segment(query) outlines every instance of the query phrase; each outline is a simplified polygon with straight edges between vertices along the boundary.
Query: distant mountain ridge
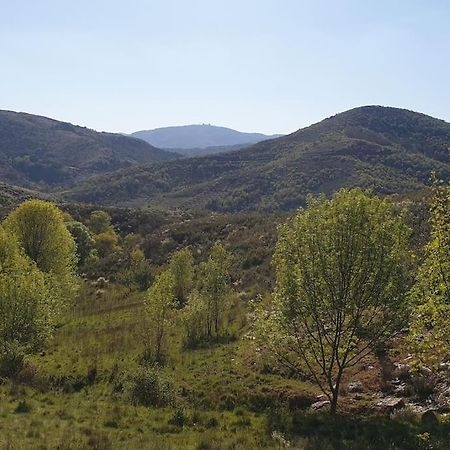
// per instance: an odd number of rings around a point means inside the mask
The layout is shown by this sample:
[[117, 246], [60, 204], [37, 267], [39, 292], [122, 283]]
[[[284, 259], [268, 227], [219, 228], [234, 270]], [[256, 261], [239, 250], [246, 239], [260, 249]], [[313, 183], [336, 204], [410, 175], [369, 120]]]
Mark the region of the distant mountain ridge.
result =
[[115, 170], [137, 164], [172, 159], [178, 155], [154, 147], [139, 139], [112, 133], [100, 132], [41, 116], [26, 113], [0, 110], [0, 180], [27, 187], [42, 182], [49, 184], [67, 184], [90, 176]]
[[157, 147], [167, 149], [176, 149], [181, 152], [185, 149], [204, 149], [210, 147], [223, 147], [241, 145], [250, 145], [265, 140], [282, 136], [280, 135], [273, 135], [271, 136], [260, 133], [252, 133], [240, 132], [229, 128], [216, 126], [207, 124], [199, 124], [197, 125], [190, 125], [166, 127], [147, 130], [138, 131], [131, 134], [133, 136], [143, 140]]
[[142, 165], [118, 171], [105, 177], [96, 177], [73, 191], [66, 193], [66, 199], [117, 205], [162, 205], [192, 208], [204, 208], [215, 211], [276, 210], [290, 210], [304, 205], [308, 194], [331, 193], [342, 187], [356, 187], [369, 188], [380, 194], [406, 193], [423, 189], [429, 183], [431, 171], [435, 171], [444, 179], [449, 179], [450, 155], [450, 123], [419, 113], [397, 108], [377, 106], [367, 106], [353, 109], [336, 115], [286, 136], [261, 142], [240, 150], [209, 156], [183, 159], [148, 165]]

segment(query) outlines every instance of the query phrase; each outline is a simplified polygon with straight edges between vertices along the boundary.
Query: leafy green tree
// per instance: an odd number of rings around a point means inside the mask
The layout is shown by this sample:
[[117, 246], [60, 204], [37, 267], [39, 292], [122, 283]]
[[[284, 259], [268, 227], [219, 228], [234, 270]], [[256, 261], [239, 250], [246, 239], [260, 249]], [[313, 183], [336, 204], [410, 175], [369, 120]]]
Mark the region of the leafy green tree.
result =
[[63, 302], [73, 297], [77, 284], [77, 279], [75, 274], [76, 258], [76, 243], [65, 225], [63, 213], [52, 203], [39, 200], [28, 200], [11, 212], [4, 222], [5, 230], [14, 236], [25, 255], [35, 263], [38, 269], [44, 273], [47, 282], [51, 284], [51, 290], [61, 307]]
[[169, 268], [174, 277], [175, 289], [175, 299], [179, 306], [183, 306], [186, 302], [189, 293], [192, 288], [194, 272], [194, 263], [191, 251], [187, 247], [174, 253], [170, 260]]
[[431, 238], [424, 248], [425, 258], [418, 271], [416, 282], [412, 290], [412, 298], [415, 308], [410, 330], [410, 342], [420, 365], [426, 365], [434, 369], [438, 368], [440, 363], [448, 361], [450, 357], [450, 186], [439, 185], [435, 180], [430, 210]]
[[56, 302], [45, 276], [28, 257], [24, 255], [19, 246], [15, 237], [6, 231], [0, 225], [0, 376], [8, 376], [12, 375], [21, 368], [24, 355], [39, 348], [50, 334], [54, 324], [56, 315], [54, 309]]
[[215, 244], [207, 261], [200, 264], [199, 273], [199, 294], [205, 303], [207, 317], [206, 330], [207, 337], [220, 336], [225, 319], [225, 315], [228, 308], [228, 304], [231, 291], [230, 280], [230, 272], [232, 261], [231, 254], [224, 248], [222, 244]]
[[208, 328], [209, 320], [207, 306], [204, 298], [200, 296], [199, 291], [195, 290], [190, 293], [190, 294], [187, 302], [181, 313], [183, 326], [184, 326], [184, 337], [183, 335], [184, 346], [188, 348], [194, 348], [207, 339], [208, 335]]
[[142, 290], [147, 290], [153, 279], [153, 274], [151, 266], [145, 258], [145, 256], [142, 250], [138, 248], [129, 249], [126, 254], [126, 269], [122, 272], [118, 278], [122, 283], [131, 287], [136, 287]]
[[166, 270], [156, 277], [155, 281], [149, 289], [145, 303], [147, 318], [149, 322], [149, 346], [148, 351], [151, 358], [156, 362], [162, 362], [164, 358], [164, 354], [165, 340], [167, 329], [170, 323], [171, 313], [175, 302], [174, 289], [175, 283], [173, 275], [170, 270]]
[[73, 221], [66, 222], [66, 226], [74, 239], [76, 244], [76, 253], [78, 265], [79, 267], [83, 266], [91, 254], [94, 247], [95, 242], [89, 230], [85, 225], [80, 222], [71, 220]]
[[4, 227], [17, 238], [19, 244], [30, 259], [34, 261], [39, 269], [46, 273], [52, 273], [64, 276], [68, 274], [72, 274], [75, 263], [75, 242], [65, 224], [62, 212], [52, 203], [39, 200], [28, 200], [11, 212], [4, 222]]
[[111, 221], [111, 216], [107, 212], [100, 210], [96, 210], [91, 213], [88, 220], [88, 225], [94, 234], [99, 234], [114, 230]]
[[336, 413], [342, 377], [345, 371], [362, 360], [372, 351], [388, 341], [399, 327], [407, 312], [406, 297], [408, 286], [407, 271], [409, 255], [407, 244], [410, 231], [394, 211], [392, 204], [387, 200], [382, 200], [360, 190], [348, 190], [342, 189], [329, 200], [322, 197], [317, 199], [309, 198], [308, 208], [300, 210], [292, 220], [280, 227], [274, 259], [276, 274], [276, 289], [272, 298], [270, 311], [261, 312], [258, 327], [264, 342], [280, 362], [298, 373], [309, 372], [331, 403], [331, 413]]
[[108, 231], [102, 232], [94, 236], [95, 248], [97, 250], [99, 257], [104, 258], [111, 255], [116, 252], [120, 251], [119, 240], [118, 236], [113, 229]]

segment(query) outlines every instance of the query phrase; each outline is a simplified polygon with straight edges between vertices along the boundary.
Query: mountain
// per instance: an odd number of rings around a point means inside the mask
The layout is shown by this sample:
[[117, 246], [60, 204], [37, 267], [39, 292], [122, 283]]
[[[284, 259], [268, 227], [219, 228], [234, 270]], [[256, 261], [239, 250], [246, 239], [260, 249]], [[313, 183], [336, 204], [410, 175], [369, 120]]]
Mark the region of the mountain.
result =
[[337, 115], [284, 137], [259, 143], [243, 150], [200, 158], [192, 158], [152, 165], [146, 165], [119, 171], [105, 178], [97, 178], [69, 194], [69, 198], [85, 201], [113, 204], [161, 204], [229, 211], [292, 209], [304, 204], [307, 193], [330, 193], [343, 186], [359, 186], [372, 189], [382, 194], [402, 193], [422, 189], [428, 183], [431, 171], [436, 170], [443, 178], [448, 178], [450, 135], [450, 124], [423, 114], [401, 109], [375, 106], [357, 108]]
[[47, 184], [66, 184], [93, 175], [103, 173], [138, 164], [173, 159], [178, 155], [158, 149], [143, 141], [132, 137], [97, 131], [44, 117], [31, 114], [0, 110], [0, 180], [28, 187], [41, 181]]
[[250, 145], [265, 140], [281, 136], [277, 135], [270, 136], [259, 133], [247, 133], [241, 132], [228, 128], [215, 126], [207, 124], [197, 125], [174, 126], [134, 132], [132, 136], [139, 138], [157, 147], [168, 149], [173, 149], [185, 155], [191, 155], [199, 152], [193, 152], [192, 149], [204, 149], [210, 147], [224, 147], [240, 145]]
[[449, 179], [450, 123], [422, 114], [392, 107], [366, 106], [341, 113], [284, 137], [261, 142], [246, 149], [211, 156], [183, 159], [150, 165], [143, 165], [122, 170], [104, 177], [96, 177], [74, 190], [65, 193], [66, 198], [79, 201], [121, 205], [139, 205], [158, 204], [224, 211], [263, 210], [289, 210], [305, 204], [306, 195], [324, 192], [328, 195], [339, 188], [357, 186], [371, 189], [380, 194], [406, 193], [422, 189], [429, 183], [430, 173], [435, 170], [443, 179]]
[[376, 106], [368, 106], [354, 109], [337, 115], [284, 137], [259, 143], [244, 150], [200, 158], [192, 158], [148, 166], [146, 165], [119, 171], [105, 178], [97, 178], [67, 195], [71, 199], [111, 204], [162, 204], [230, 211], [292, 209], [304, 204], [307, 193], [330, 193], [343, 186], [359, 186], [372, 189], [382, 194], [402, 193], [422, 189], [428, 182], [432, 170], [437, 171], [443, 178], [448, 178], [450, 135], [450, 124], [423, 114], [401, 109]]

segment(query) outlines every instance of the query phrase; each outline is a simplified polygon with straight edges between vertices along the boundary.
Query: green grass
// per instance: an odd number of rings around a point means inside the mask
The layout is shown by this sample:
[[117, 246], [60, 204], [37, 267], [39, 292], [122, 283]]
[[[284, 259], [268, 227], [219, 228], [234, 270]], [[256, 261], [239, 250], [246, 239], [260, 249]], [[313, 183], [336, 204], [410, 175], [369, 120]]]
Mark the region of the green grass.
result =
[[[93, 289], [85, 286], [75, 306], [70, 310], [45, 351], [31, 358], [29, 368], [15, 381], [5, 381], [0, 386], [0, 449], [122, 449], [249, 449], [282, 448], [286, 440], [299, 449], [346, 448], [416, 448], [423, 443], [423, 448], [445, 448], [445, 433], [449, 433], [448, 424], [431, 431], [428, 438], [419, 424], [410, 424], [379, 417], [359, 417], [346, 416], [335, 420], [324, 414], [313, 414], [292, 409], [292, 405], [315, 397], [317, 390], [311, 383], [285, 379], [278, 375], [260, 373], [248, 357], [251, 344], [237, 335], [237, 339], [196, 350], [182, 351], [179, 328], [175, 323], [170, 335], [167, 365], [160, 370], [173, 381], [177, 399], [173, 407], [156, 409], [133, 405], [121, 385], [127, 374], [136, 370], [143, 351], [146, 325], [143, 310], [143, 295], [114, 285], [102, 297], [97, 298]], [[246, 312], [238, 308], [238, 315]]]

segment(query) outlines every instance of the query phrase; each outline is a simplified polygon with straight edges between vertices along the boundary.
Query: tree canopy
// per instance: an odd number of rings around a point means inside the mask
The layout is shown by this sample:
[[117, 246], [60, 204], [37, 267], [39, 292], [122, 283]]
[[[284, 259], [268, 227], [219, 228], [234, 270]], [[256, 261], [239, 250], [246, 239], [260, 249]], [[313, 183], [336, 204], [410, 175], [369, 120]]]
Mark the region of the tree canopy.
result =
[[332, 412], [336, 410], [342, 376], [345, 370], [359, 362], [378, 346], [384, 344], [398, 327], [406, 313], [407, 271], [408, 259], [407, 242], [409, 231], [388, 200], [382, 200], [360, 190], [341, 190], [328, 201], [325, 197], [309, 198], [308, 208], [300, 210], [292, 220], [280, 227], [274, 260], [276, 275], [276, 288], [272, 301], [270, 315], [263, 314], [259, 324], [265, 342], [282, 363], [298, 372], [310, 374], [330, 400]]

